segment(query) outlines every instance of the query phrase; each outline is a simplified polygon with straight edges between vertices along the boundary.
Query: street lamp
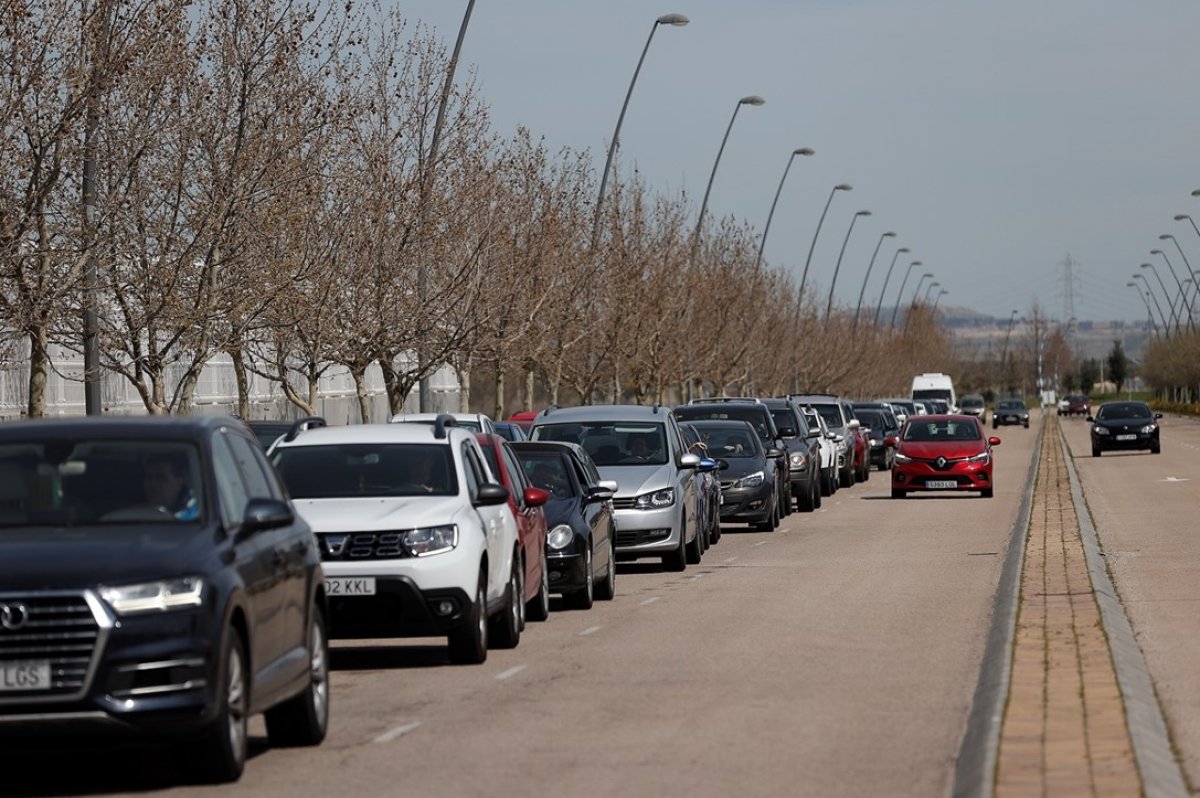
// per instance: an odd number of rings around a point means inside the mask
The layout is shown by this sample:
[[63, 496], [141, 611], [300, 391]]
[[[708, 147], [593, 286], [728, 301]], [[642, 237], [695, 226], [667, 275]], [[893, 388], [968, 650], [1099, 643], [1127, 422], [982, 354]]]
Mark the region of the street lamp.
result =
[[830, 316], [834, 292], [843, 256], [850, 236], [856, 222], [859, 217], [863, 217], [872, 216], [871, 211], [867, 210], [859, 210], [853, 216], [838, 257], [835, 267], [835, 271], [830, 286], [825, 317], [827, 322]]
[[601, 211], [605, 194], [607, 180], [617, 145], [621, 128], [633, 90], [645, 57], [655, 32], [660, 25], [669, 25], [679, 27], [689, 24], [688, 18], [681, 14], [668, 14], [658, 17], [655, 21], [637, 64], [623, 103], [609, 147], [600, 183], [599, 191], [594, 212], [595, 217], [592, 244], [593, 251], [598, 241], [601, 222]]
[[[1176, 333], [1180, 328], [1180, 323], [1177, 315], [1174, 310], [1173, 306], [1170, 302], [1170, 296], [1160, 275], [1155, 265], [1150, 263], [1143, 263], [1139, 268], [1146, 269], [1150, 269], [1158, 281], [1163, 292], [1164, 299], [1168, 300], [1168, 305], [1171, 310], [1171, 319], [1175, 325]], [[1166, 253], [1158, 249], [1152, 249], [1149, 254], [1157, 254], [1161, 255], [1166, 259]], [[1170, 331], [1168, 327], [1168, 335]]]
[[869, 263], [859, 294], [853, 325], [856, 330], [858, 322], [863, 298], [865, 294], [865, 289], [875, 261], [884, 239], [889, 237], [894, 238], [897, 234], [893, 231], [889, 231], [882, 234], [881, 235]]
[[[1188, 314], [1189, 328], [1194, 331], [1194, 327], [1191, 304], [1186, 295], [1183, 285], [1172, 266], [1171, 272], [1176, 281], [1180, 291], [1183, 307], [1186, 307]], [[1187, 272], [1190, 276], [1192, 270], [1190, 264], [1181, 246], [1173, 234], [1163, 234], [1159, 236], [1159, 240], [1171, 240], [1176, 246], [1187, 268]], [[1170, 268], [1170, 263], [1168, 260], [1168, 265]], [[1166, 258], [1165, 252], [1163, 257]]]
[[698, 246], [702, 226], [711, 190], [718, 166], [734, 122], [740, 109], [743, 105], [762, 106], [766, 101], [760, 96], [753, 95], [741, 98], [737, 103], [726, 130], [712, 168], [698, 217], [694, 238], [693, 247]]
[[1007, 328], [1001, 355], [1002, 367], [1006, 361], [1008, 346], [1014, 322], [1019, 312], [1017, 309], [1012, 309]]
[[910, 263], [898, 291], [890, 324], [890, 328], [894, 329], [897, 314], [903, 291], [909, 277], [914, 266], [924, 265], [922, 261], [916, 260]]
[[916, 298], [920, 291], [925, 279], [934, 277], [934, 273], [927, 272], [923, 274], [914, 290], [912, 297], [910, 301], [910, 306], [915, 307], [916, 302]]
[[1155, 337], [1161, 337], [1148, 300], [1146, 294], [1144, 294], [1139, 286], [1136, 282], [1131, 281], [1126, 283], [1127, 286], [1135, 289], [1145, 305], [1153, 333]]
[[946, 295], [949, 293], [947, 289], [942, 289], [938, 294], [934, 301], [931, 311], [935, 313], [941, 297]]
[[890, 280], [890, 276], [900, 253], [909, 253], [910, 249], [906, 247], [900, 247], [895, 251], [888, 270], [885, 275], [885, 281], [881, 290], [874, 315], [873, 326], [878, 326], [878, 320], [886, 290]]
[[[1163, 323], [1165, 338], [1170, 338], [1171, 330], [1167, 317], [1164, 313], [1156, 295], [1153, 292], [1148, 280], [1143, 273], [1135, 273], [1131, 276], [1135, 279], [1140, 279], [1144, 282], [1147, 294], [1151, 297]], [[1142, 268], [1153, 268], [1152, 264], [1141, 264]], [[1174, 313], [1172, 313], [1172, 321], [1174, 318]]]
[[814, 234], [806, 260], [798, 292], [796, 314], [798, 319], [802, 305], [807, 278], [815, 245], [824, 220], [833, 198], [838, 191], [853, 191], [852, 185], [843, 183], [834, 186], [825, 205]]
[[761, 238], [755, 264], [756, 268], [761, 264], [764, 250], [772, 219], [785, 181], [794, 159], [798, 155], [808, 157], [816, 153], [810, 148], [797, 148], [790, 154], [771, 206]]
[[927, 287], [923, 299], [923, 304], [928, 304], [932, 290], [941, 286], [940, 282], [934, 281]]

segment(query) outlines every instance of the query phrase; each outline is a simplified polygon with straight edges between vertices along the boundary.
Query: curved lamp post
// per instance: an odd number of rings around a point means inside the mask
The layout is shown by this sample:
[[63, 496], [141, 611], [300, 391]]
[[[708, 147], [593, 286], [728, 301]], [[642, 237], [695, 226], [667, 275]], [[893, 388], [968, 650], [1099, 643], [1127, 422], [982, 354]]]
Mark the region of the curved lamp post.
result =
[[930, 297], [932, 293], [933, 289], [937, 288], [941, 286], [940, 282], [936, 281], [932, 281], [926, 289], [923, 299], [922, 304], [928, 304]]
[[[1171, 319], [1175, 326], [1176, 333], [1180, 328], [1180, 322], [1173, 305], [1170, 301], [1170, 296], [1160, 275], [1155, 265], [1151, 263], [1142, 263], [1139, 268], [1146, 269], [1150, 269], [1156, 278], [1163, 292], [1164, 299], [1168, 301], [1168, 307], [1171, 311]], [[1150, 254], [1157, 254], [1161, 255], [1166, 259], [1166, 253], [1159, 249], [1150, 250]], [[1168, 327], [1168, 336], [1171, 330]]]
[[853, 327], [855, 330], [858, 324], [862, 303], [865, 293], [865, 289], [875, 261], [884, 239], [889, 237], [894, 238], [897, 234], [893, 231], [887, 231], [881, 235], [869, 263], [862, 285], [856, 306]]
[[914, 291], [910, 301], [910, 306], [915, 307], [916, 303], [916, 298], [920, 291], [925, 280], [925, 279], [934, 277], [934, 274], [930, 272], [926, 272], [921, 277]]
[[811, 156], [816, 153], [813, 149], [805, 147], [793, 150], [789, 157], [772, 203], [761, 238], [755, 264], [756, 268], [761, 264], [766, 241], [779, 198], [787, 176], [793, 162], [796, 156]]
[[873, 326], [877, 327], [882, 304], [887, 287], [890, 281], [890, 277], [898, 257], [902, 253], [909, 253], [910, 249], [906, 247], [900, 247], [895, 251], [888, 270], [885, 275], [885, 281], [881, 290], [874, 315]]
[[[1184, 283], [1180, 279], [1173, 268], [1171, 268], [1172, 275], [1175, 279], [1180, 290], [1180, 295], [1182, 302], [1182, 308], [1187, 308], [1189, 328], [1194, 331], [1193, 313], [1191, 304], [1183, 287]], [[1177, 248], [1189, 275], [1192, 271], [1190, 264], [1181, 246], [1173, 234], [1163, 234], [1159, 236], [1159, 240], [1171, 240]], [[1168, 266], [1171, 266], [1168, 260]]]
[[837, 280], [840, 270], [840, 266], [852, 231], [858, 218], [863, 217], [872, 216], [871, 211], [867, 210], [859, 210], [853, 216], [842, 245], [835, 267], [835, 271], [832, 279], [828, 296], [826, 312], [825, 317], [828, 322], [830, 316], [834, 292]]
[[839, 191], [853, 191], [851, 184], [842, 183], [834, 186], [825, 205], [814, 234], [806, 260], [798, 292], [796, 314], [798, 319], [802, 304], [812, 257], [817, 239], [834, 195]]
[[598, 240], [601, 223], [601, 212], [608, 178], [618, 141], [621, 128], [631, 96], [652, 39], [659, 25], [668, 25], [680, 27], [687, 25], [689, 21], [687, 17], [681, 14], [667, 14], [656, 19], [639, 59], [625, 97], [608, 150], [607, 156], [602, 175], [594, 215], [594, 226], [592, 238], [592, 248], [594, 249]]
[[946, 295], [949, 293], [947, 289], [942, 289], [935, 298], [934, 302], [932, 306], [932, 312], [936, 313], [937, 307], [940, 301], [941, 297]]
[[1147, 296], [1136, 282], [1131, 281], [1126, 283], [1127, 286], [1135, 289], [1142, 300], [1146, 308], [1152, 331], [1155, 337], [1161, 337], [1159, 332], [1157, 323], [1154, 318]]
[[760, 96], [753, 95], [741, 98], [736, 105], [724, 135], [710, 174], [705, 193], [702, 202], [694, 236], [693, 247], [698, 245], [705, 214], [711, 190], [723, 151], [725, 147], [734, 122], [740, 109], [743, 105], [762, 106], [766, 101]]
[[890, 328], [894, 329], [899, 306], [904, 288], [911, 273], [914, 266], [924, 265], [921, 260], [915, 260], [910, 263], [898, 290], [897, 296], [890, 323]]
[[[1165, 338], [1170, 338], [1171, 330], [1167, 317], [1164, 313], [1156, 295], [1154, 293], [1148, 279], [1144, 274], [1138, 273], [1133, 273], [1133, 279], [1141, 279], [1145, 284], [1146, 293], [1151, 297], [1163, 323], [1164, 333]], [[1143, 268], [1148, 267], [1153, 268], [1151, 264], [1142, 264]], [[1172, 319], [1175, 317], [1172, 313]]]

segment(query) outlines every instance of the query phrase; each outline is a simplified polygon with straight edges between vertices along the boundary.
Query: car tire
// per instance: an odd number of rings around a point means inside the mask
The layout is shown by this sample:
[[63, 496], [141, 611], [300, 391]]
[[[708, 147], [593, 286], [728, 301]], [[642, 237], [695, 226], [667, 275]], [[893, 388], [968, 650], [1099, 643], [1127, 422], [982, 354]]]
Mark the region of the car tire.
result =
[[1101, 449], [1098, 447], [1093, 445], [1092, 450], [1092, 457], [1101, 457]]
[[450, 661], [455, 664], [481, 664], [486, 661], [488, 648], [488, 627], [486, 611], [486, 570], [482, 564], [478, 582], [475, 600], [466, 623], [450, 632], [448, 636], [448, 651]]
[[615, 588], [616, 568], [615, 547], [610, 543], [609, 552], [608, 565], [606, 571], [605, 576], [595, 584], [594, 592], [595, 598], [605, 601], [609, 601], [615, 598]]
[[489, 646], [501, 649], [512, 649], [518, 646], [524, 618], [524, 602], [523, 597], [524, 567], [519, 555], [514, 551], [509, 582], [506, 588], [506, 598], [501, 612], [490, 619]]
[[322, 742], [327, 734], [329, 714], [329, 651], [324, 618], [318, 607], [314, 606], [310, 611], [309, 649], [310, 659], [310, 681], [301, 692], [289, 699], [267, 710], [264, 715], [268, 738], [272, 746], [314, 746]]
[[540, 582], [538, 593], [526, 603], [526, 618], [538, 622], [542, 622], [548, 619], [550, 612], [550, 601], [548, 569], [548, 564], [544, 552], [541, 559]]
[[687, 564], [692, 565], [699, 564], [703, 555], [703, 540], [704, 532], [697, 527], [693, 540], [685, 546], [685, 553]]
[[816, 509], [811, 488], [805, 492], [796, 491], [794, 495], [797, 508], [800, 512], [811, 512]]
[[194, 743], [186, 747], [186, 752], [181, 752], [186, 767], [198, 781], [210, 784], [230, 783], [239, 779], [243, 772], [248, 749], [249, 671], [244, 644], [239, 633], [234, 628], [228, 628], [225, 633], [220, 655], [220, 664], [217, 678], [218, 706], [217, 715]]
[[595, 596], [595, 587], [594, 568], [592, 548], [592, 542], [589, 537], [584, 553], [584, 587], [565, 595], [566, 603], [570, 608], [578, 610], [587, 610], [592, 608]]
[[1156, 443], [1150, 446], [1150, 452], [1153, 454], [1161, 454], [1161, 448], [1160, 444]]
[[900, 489], [893, 488], [891, 491], [891, 499], [904, 499], [907, 495], [907, 491]]
[[852, 463], [849, 468], [845, 469], [840, 473], [838, 482], [839, 488], [849, 488], [853, 486], [855, 482], [854, 469]]
[[687, 563], [686, 550], [686, 523], [681, 525], [680, 536], [680, 540], [678, 546], [668, 554], [662, 557], [662, 564], [665, 571], [680, 572], [686, 570]]
[[714, 504], [710, 513], [710, 520], [709, 537], [710, 545], [716, 545], [719, 541], [721, 537], [720, 512], [720, 508], [719, 504]]
[[994, 498], [994, 488], [988, 488], [981, 490], [981, 498]]
[[811, 501], [813, 509], [819, 509], [822, 505], [822, 497], [820, 487], [814, 474], [814, 479], [811, 483], [811, 491], [812, 499]]

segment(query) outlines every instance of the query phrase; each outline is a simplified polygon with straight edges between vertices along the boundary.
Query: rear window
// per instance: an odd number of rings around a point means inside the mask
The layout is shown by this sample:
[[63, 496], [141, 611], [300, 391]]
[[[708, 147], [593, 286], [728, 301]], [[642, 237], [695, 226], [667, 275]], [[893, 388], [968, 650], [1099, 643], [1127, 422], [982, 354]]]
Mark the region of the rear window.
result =
[[582, 423], [542, 424], [535, 426], [531, 434], [531, 440], [575, 443], [581, 445], [592, 458], [597, 466], [638, 465], [662, 465], [668, 461], [668, 450], [663, 423], [615, 422], [584, 422]]
[[735, 408], [719, 405], [690, 405], [676, 408], [675, 415], [682, 420], [726, 420], [733, 419], [746, 421], [750, 423], [760, 438], [768, 440], [771, 436], [766, 419], [768, 412], [766, 406], [756, 406], [752, 408]]
[[438, 495], [457, 495], [458, 488], [450, 446], [440, 444], [344, 444], [334, 445], [281, 447], [275, 451], [272, 459], [293, 498], [304, 499]]

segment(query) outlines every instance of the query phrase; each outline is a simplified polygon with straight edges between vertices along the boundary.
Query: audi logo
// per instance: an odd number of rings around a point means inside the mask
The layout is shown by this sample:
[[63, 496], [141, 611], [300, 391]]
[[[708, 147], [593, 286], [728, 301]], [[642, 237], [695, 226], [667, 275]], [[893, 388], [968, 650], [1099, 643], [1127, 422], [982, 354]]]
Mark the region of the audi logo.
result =
[[4, 603], [0, 604], [0, 626], [9, 631], [16, 631], [24, 627], [28, 620], [29, 616], [29, 611], [25, 604], [19, 603]]

